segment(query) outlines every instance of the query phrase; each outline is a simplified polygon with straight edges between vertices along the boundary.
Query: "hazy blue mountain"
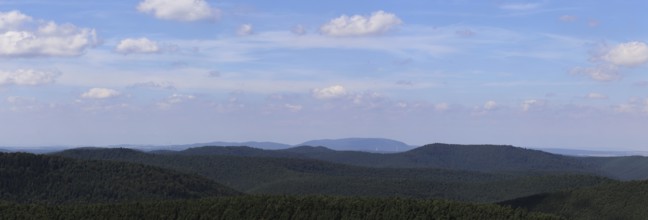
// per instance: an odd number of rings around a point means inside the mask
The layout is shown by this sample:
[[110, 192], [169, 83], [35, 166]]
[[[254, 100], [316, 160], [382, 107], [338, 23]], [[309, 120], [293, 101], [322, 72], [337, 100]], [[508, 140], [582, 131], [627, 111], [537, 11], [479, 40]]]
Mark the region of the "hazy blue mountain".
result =
[[378, 152], [400, 152], [412, 149], [412, 147], [402, 142], [394, 140], [381, 138], [346, 138], [342, 139], [330, 139], [314, 140], [308, 141], [298, 145], [299, 146], [321, 146], [340, 151], [355, 151]]
[[292, 145], [285, 144], [273, 142], [259, 142], [255, 141], [243, 142], [233, 142], [214, 141], [214, 142], [200, 143], [177, 145], [155, 146], [142, 146], [130, 145], [118, 146], [120, 147], [141, 149], [147, 151], [179, 151], [191, 148], [201, 147], [208, 146], [241, 146], [257, 148], [262, 149], [283, 149], [292, 147]]

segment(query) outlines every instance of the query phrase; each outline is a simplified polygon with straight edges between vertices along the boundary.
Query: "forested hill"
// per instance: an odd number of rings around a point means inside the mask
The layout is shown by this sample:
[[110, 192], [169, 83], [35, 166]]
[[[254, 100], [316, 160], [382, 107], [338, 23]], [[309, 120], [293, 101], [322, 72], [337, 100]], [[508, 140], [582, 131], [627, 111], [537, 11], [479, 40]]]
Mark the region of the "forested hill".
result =
[[216, 196], [238, 195], [238, 192], [208, 179], [194, 175], [190, 175], [155, 167], [129, 163], [105, 161], [94, 161], [78, 160], [54, 156], [36, 155], [24, 153], [0, 153], [0, 200], [24, 203], [34, 202], [55, 203], [82, 202], [105, 202], [162, 199], [197, 198]]
[[648, 181], [631, 181], [629, 182], [621, 182], [560, 192], [536, 195], [505, 202], [501, 204], [512, 206], [516, 208], [524, 208], [533, 211], [537, 211], [556, 214], [572, 219], [646, 219], [648, 216], [648, 210], [645, 205], [648, 204]]
[[165, 154], [200, 155], [225, 155], [255, 157], [275, 157], [290, 158], [313, 159], [351, 165], [370, 167], [417, 168], [431, 168], [488, 172], [543, 172], [582, 173], [599, 175], [622, 180], [637, 180], [648, 179], [648, 158], [641, 156], [613, 157], [576, 157], [553, 154], [542, 151], [503, 145], [465, 145], [443, 144], [430, 144], [404, 152], [396, 153], [375, 153], [355, 151], [337, 151], [322, 147], [303, 146], [280, 150], [267, 150], [245, 147], [224, 147], [212, 146], [193, 148], [176, 152], [165, 152]]
[[199, 174], [243, 192], [257, 194], [320, 195], [371, 196], [387, 197], [392, 196], [423, 198], [439, 198], [466, 201], [483, 202], [501, 201], [534, 194], [578, 187], [595, 185], [612, 181], [606, 178], [582, 175], [544, 174], [501, 174], [470, 171], [446, 170], [427, 168], [386, 168], [354, 166], [307, 159], [227, 156], [219, 155], [189, 155], [149, 154], [127, 149], [76, 149], [57, 153], [62, 156], [94, 160], [98, 159], [124, 161], [147, 164], [177, 170], [183, 172]]
[[487, 219], [512, 220], [516, 219], [535, 220], [561, 219], [559, 217], [540, 213], [529, 213], [520, 209], [514, 209], [488, 204], [470, 204], [444, 201], [391, 198], [345, 198], [316, 196], [302, 197], [272, 196], [240, 196], [238, 197], [226, 197], [195, 200], [169, 201], [157, 201], [133, 203], [86, 205], [75, 205], [53, 206], [4, 204], [0, 202], [0, 215], [5, 219], [154, 219], [158, 220], [211, 219], [223, 220], [240, 219], [363, 219], [380, 220], [417, 219]]
[[229, 155], [255, 157], [271, 157], [304, 158], [314, 159], [344, 164], [372, 167], [425, 168], [433, 168], [490, 172], [511, 171], [538, 171], [596, 173], [591, 167], [579, 160], [572, 157], [552, 154], [540, 151], [509, 146], [489, 145], [465, 145], [431, 144], [400, 153], [374, 153], [355, 151], [337, 151], [321, 147], [314, 147], [304, 146], [280, 150], [267, 150], [245, 147], [206, 147], [192, 148], [175, 153], [186, 155]]

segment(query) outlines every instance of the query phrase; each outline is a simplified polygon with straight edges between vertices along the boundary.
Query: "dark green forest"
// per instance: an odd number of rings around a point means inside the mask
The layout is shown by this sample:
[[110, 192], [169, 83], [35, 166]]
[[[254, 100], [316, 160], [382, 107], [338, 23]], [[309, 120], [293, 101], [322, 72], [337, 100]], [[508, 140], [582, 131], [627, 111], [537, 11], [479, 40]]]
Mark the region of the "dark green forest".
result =
[[313, 196], [304, 197], [282, 196], [240, 196], [236, 197], [213, 198], [197, 200], [185, 200], [108, 204], [48, 206], [44, 205], [32, 205], [0, 204], [0, 214], [5, 220], [20, 219], [167, 219], [222, 219], [226, 220], [237, 219], [358, 219], [374, 220], [379, 219], [393, 220], [402, 219], [550, 219], [559, 219], [558, 217], [546, 214], [527, 212], [521, 209], [513, 209], [491, 204], [472, 204], [433, 200], [422, 200], [391, 198], [352, 198]]
[[198, 198], [217, 196], [239, 195], [240, 193], [206, 178], [200, 176], [181, 173], [156, 167], [137, 164], [106, 161], [83, 161], [55, 156], [36, 155], [23, 153], [0, 153], [0, 200], [22, 203], [69, 203], [106, 202], [163, 199]]
[[570, 173], [593, 174], [621, 180], [640, 180], [648, 178], [648, 158], [641, 156], [617, 157], [577, 157], [558, 155], [541, 151], [504, 145], [466, 145], [442, 144], [436, 143], [427, 145], [404, 152], [396, 153], [375, 153], [355, 151], [336, 151], [323, 147], [303, 146], [280, 150], [266, 150], [247, 147], [227, 147], [211, 146], [191, 148], [181, 151], [165, 151], [159, 153], [185, 155], [225, 155], [234, 156], [291, 158], [312, 159], [350, 165], [369, 167], [418, 168], [431, 168], [488, 172], [530, 172]]
[[0, 153], [0, 219], [473, 219], [641, 219], [648, 214], [642, 206], [648, 196], [648, 181], [626, 181], [632, 179], [645, 179], [648, 175], [648, 163], [645, 157], [569, 157], [509, 146], [479, 145], [455, 145], [433, 144], [405, 152], [386, 154], [332, 150], [322, 147], [299, 147], [282, 150], [264, 150], [246, 147], [201, 147], [178, 151], [145, 152], [126, 148], [83, 148], [68, 150], [48, 155], [38, 155], [23, 153]]
[[514, 207], [527, 209], [533, 211], [552, 213], [572, 219], [645, 219], [648, 215], [648, 210], [645, 205], [648, 204], [648, 181], [632, 181], [628, 182], [623, 182], [607, 184], [593, 187], [588, 187], [565, 191], [535, 195], [504, 202], [500, 204]]
[[546, 192], [596, 185], [614, 181], [606, 178], [590, 175], [537, 172], [517, 173], [489, 173], [470, 171], [447, 170], [428, 168], [385, 168], [353, 166], [314, 160], [283, 158], [224, 156], [220, 155], [205, 156], [164, 154], [151, 154], [129, 149], [75, 149], [62, 152], [57, 155], [82, 159], [90, 159], [124, 161], [163, 167], [183, 172], [199, 174], [242, 192], [257, 194], [368, 196], [377, 196], [382, 197], [395, 196], [415, 198], [453, 199], [451, 200], [478, 202], [494, 202]]

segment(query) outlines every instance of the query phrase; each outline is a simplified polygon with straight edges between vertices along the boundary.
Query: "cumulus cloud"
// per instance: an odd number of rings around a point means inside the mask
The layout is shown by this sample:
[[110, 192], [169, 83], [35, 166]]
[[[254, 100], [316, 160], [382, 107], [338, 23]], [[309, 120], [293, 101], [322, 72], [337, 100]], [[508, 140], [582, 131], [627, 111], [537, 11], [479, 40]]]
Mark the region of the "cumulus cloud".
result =
[[237, 35], [242, 36], [247, 36], [253, 34], [254, 32], [253, 26], [250, 24], [244, 24], [240, 26], [239, 27], [237, 30]]
[[120, 95], [121, 94], [117, 91], [112, 89], [104, 88], [93, 88], [82, 94], [81, 95], [82, 98], [91, 99], [105, 99], [115, 97]]
[[369, 16], [355, 15], [351, 16], [343, 15], [328, 22], [320, 27], [320, 32], [325, 35], [338, 37], [357, 36], [375, 35], [384, 33], [403, 23], [395, 14], [380, 11], [376, 11]]
[[314, 89], [312, 92], [313, 97], [314, 97], [318, 99], [328, 99], [339, 98], [347, 95], [348, 93], [345, 87], [344, 87], [340, 85], [336, 85], [328, 87], [319, 89]]
[[506, 10], [531, 10], [539, 8], [542, 5], [538, 3], [510, 3], [508, 4], [504, 4], [500, 5], [500, 8]]
[[21, 69], [14, 71], [0, 71], [0, 86], [7, 85], [29, 86], [33, 86], [52, 83], [61, 75], [59, 72], [53, 71], [43, 71], [31, 69]]
[[498, 106], [498, 105], [495, 101], [489, 100], [491, 101], [487, 101], [484, 105], [483, 108], [486, 110], [493, 110], [497, 108]]
[[157, 53], [161, 51], [159, 46], [158, 46], [157, 42], [150, 40], [147, 38], [128, 38], [120, 41], [120, 43], [116, 46], [115, 51], [122, 54], [145, 53]]
[[648, 46], [645, 42], [631, 41], [632, 42], [621, 43], [611, 47], [601, 46], [599, 47], [597, 52], [592, 54], [589, 60], [597, 65], [594, 67], [577, 67], [571, 70], [571, 74], [580, 74], [587, 75], [591, 78], [598, 81], [613, 81], [621, 78], [621, 72], [622, 68], [630, 68], [639, 66], [648, 63]]
[[617, 80], [621, 78], [619, 71], [617, 66], [611, 65], [599, 65], [595, 67], [577, 67], [572, 69], [571, 73], [578, 75], [588, 75], [591, 79], [604, 82]]
[[204, 0], [144, 0], [137, 6], [137, 10], [143, 13], [150, 14], [159, 19], [167, 20], [184, 21], [215, 20], [220, 16], [220, 10], [212, 7]]
[[168, 97], [164, 100], [157, 103], [157, 106], [162, 109], [167, 109], [174, 105], [190, 100], [192, 100], [196, 99], [196, 97], [192, 95], [174, 94]]
[[591, 92], [593, 93], [589, 93], [586, 97], [589, 99], [607, 99], [608, 97], [608, 96], [603, 94], [597, 93]]
[[48, 21], [36, 20], [18, 11], [12, 11], [8, 12], [0, 12], [0, 56], [9, 57], [25, 57], [48, 56], [77, 56], [83, 54], [87, 48], [98, 45], [99, 41], [94, 29], [82, 28], [77, 27], [71, 24], [58, 24], [52, 21]]
[[524, 100], [521, 105], [523, 111], [526, 112], [527, 112], [533, 109], [534, 108], [545, 106], [546, 102], [543, 100], [531, 99], [527, 99], [529, 100]]
[[617, 105], [614, 109], [616, 112], [621, 113], [639, 113], [643, 112], [644, 113], [648, 113], [648, 98], [642, 100], [637, 98], [632, 98], [628, 103]]
[[604, 60], [610, 63], [615, 65], [629, 67], [633, 67], [648, 63], [648, 46], [645, 42], [631, 41], [633, 42], [622, 43], [615, 46], [610, 49], [602, 58]]
[[0, 12], [0, 30], [9, 30], [18, 28], [23, 24], [29, 22], [33, 20], [31, 17], [24, 14], [18, 11], [13, 10], [15, 11], [4, 12]]

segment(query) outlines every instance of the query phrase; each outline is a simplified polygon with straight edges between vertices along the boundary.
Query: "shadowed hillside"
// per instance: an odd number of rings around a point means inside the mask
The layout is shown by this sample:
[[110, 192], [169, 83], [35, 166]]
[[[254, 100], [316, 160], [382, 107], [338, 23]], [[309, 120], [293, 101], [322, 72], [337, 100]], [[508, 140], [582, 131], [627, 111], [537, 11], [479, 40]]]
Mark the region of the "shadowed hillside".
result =
[[236, 195], [240, 193], [205, 178], [199, 176], [184, 174], [155, 167], [128, 163], [105, 161], [85, 161], [53, 156], [47, 156], [22, 153], [0, 153], [0, 200], [24, 203], [35, 202], [55, 203], [72, 202], [105, 202], [162, 199], [197, 198], [213, 196]]
[[648, 204], [648, 181], [633, 181], [629, 182], [621, 182], [560, 192], [543, 194], [526, 197], [501, 203], [518, 208], [525, 208], [532, 211], [537, 211], [556, 214], [567, 217], [569, 219], [645, 219], [648, 214], [645, 204]]
[[125, 149], [76, 149], [62, 152], [58, 155], [86, 159], [96, 159], [126, 161], [163, 167], [185, 172], [199, 174], [238, 190], [249, 193], [272, 194], [311, 195], [315, 194], [369, 196], [400, 196], [420, 198], [441, 198], [458, 200], [487, 202], [504, 200], [539, 193], [584, 186], [589, 186], [611, 181], [609, 179], [592, 176], [580, 175], [527, 173], [521, 174], [503, 174], [424, 168], [384, 168], [352, 166], [321, 161], [301, 159], [262, 157], [245, 157], [214, 155], [208, 156], [186, 155], [156, 155]]

